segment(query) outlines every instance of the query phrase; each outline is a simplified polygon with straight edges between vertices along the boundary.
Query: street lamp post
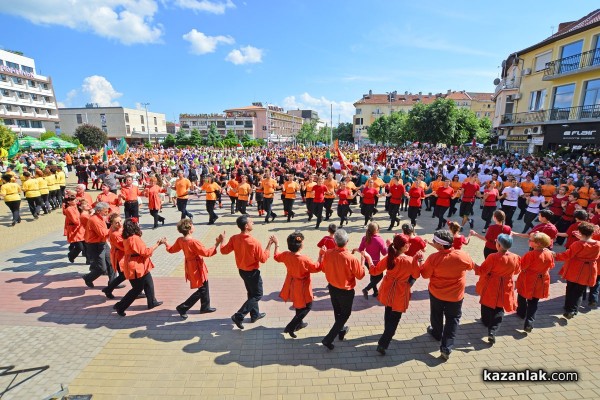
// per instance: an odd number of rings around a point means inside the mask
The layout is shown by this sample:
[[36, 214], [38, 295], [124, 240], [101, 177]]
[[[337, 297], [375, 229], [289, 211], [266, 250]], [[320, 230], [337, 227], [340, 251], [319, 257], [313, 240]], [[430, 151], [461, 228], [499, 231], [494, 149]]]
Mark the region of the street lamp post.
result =
[[151, 142], [151, 135], [149, 123], [147, 106], [151, 104], [149, 103], [140, 103], [145, 107], [146, 119], [146, 125], [148, 129], [148, 140], [150, 144]]

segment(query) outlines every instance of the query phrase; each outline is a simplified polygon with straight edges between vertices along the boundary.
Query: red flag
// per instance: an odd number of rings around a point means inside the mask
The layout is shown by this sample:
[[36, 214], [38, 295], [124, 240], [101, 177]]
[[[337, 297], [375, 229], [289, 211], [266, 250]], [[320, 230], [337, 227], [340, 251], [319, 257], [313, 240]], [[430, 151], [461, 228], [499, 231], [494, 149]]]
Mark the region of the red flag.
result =
[[377, 158], [377, 162], [383, 163], [384, 162], [387, 160], [387, 155], [386, 150], [384, 150], [378, 154]]
[[347, 159], [344, 155], [339, 148], [340, 147], [335, 146], [336, 148], [338, 157], [340, 161], [341, 167], [343, 169], [349, 168], [350, 164]]
[[472, 147], [476, 147], [476, 138], [473, 138], [472, 145]]

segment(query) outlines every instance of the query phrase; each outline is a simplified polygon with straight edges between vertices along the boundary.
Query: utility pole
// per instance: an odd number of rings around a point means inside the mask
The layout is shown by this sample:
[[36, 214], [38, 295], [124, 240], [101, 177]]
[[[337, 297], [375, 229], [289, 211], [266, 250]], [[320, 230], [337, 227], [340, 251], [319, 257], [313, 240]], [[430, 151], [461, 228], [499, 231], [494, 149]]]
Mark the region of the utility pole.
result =
[[146, 119], [146, 126], [148, 130], [148, 142], [151, 143], [151, 136], [149, 124], [148, 113], [147, 106], [151, 104], [149, 103], [140, 103], [145, 107]]

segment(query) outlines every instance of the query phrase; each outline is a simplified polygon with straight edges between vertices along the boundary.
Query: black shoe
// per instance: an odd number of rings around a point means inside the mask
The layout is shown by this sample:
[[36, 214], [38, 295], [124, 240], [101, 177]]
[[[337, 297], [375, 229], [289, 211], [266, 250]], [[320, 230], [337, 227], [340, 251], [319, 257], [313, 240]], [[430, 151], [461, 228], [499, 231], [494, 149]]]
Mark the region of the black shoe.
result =
[[216, 311], [218, 311], [216, 310], [218, 309], [210, 307], [212, 308], [202, 309], [200, 310], [200, 314], [203, 314], [212, 313]]
[[231, 318], [232, 320], [239, 329], [244, 329], [243, 323], [242, 325], [243, 320], [239, 320], [236, 316], [235, 314], [231, 316]]
[[177, 305], [176, 310], [179, 314], [182, 319], [187, 319], [188, 317], [187, 313], [179, 306], [178, 307]]
[[378, 292], [374, 292], [372, 296], [375, 298], [379, 297], [378, 296]]
[[335, 346], [334, 345], [333, 343], [329, 343], [324, 340], [321, 342], [323, 345], [324, 346], [330, 350], [333, 350]]
[[296, 327], [294, 331], [298, 331], [307, 327], [309, 323], [303, 322], [301, 323]]
[[214, 221], [210, 220], [212, 221], [209, 221], [207, 225], [214, 225]]
[[39, 219], [39, 214], [37, 214], [33, 215], [33, 216], [35, 220]]
[[119, 316], [124, 317], [126, 316], [126, 313], [123, 311], [118, 309], [117, 305], [116, 303], [113, 307], [113, 308], [117, 313]]
[[93, 281], [88, 280], [87, 277], [88, 276], [83, 276], [85, 277], [82, 277], [87, 287], [92, 288], [94, 288], [94, 284]]
[[216, 222], [219, 218], [218, 214], [217, 216], [216, 214], [213, 220], [213, 222]]
[[379, 345], [378, 345], [376, 350], [378, 350], [376, 351], [382, 355], [382, 356], [386, 354], [386, 349]]
[[74, 263], [75, 259], [76, 258], [73, 258], [69, 256], [68, 255], [68, 259], [70, 263]]
[[564, 313], [563, 316], [564, 317], [567, 319], [572, 319], [575, 315], [575, 313], [573, 312], [567, 312], [569, 313]]
[[[118, 289], [126, 288], [125, 287], [125, 285], [121, 284], [115, 287]], [[145, 299], [145, 294], [144, 297]]]
[[341, 341], [343, 341], [347, 333], [349, 332], [350, 328], [347, 326], [346, 326], [339, 332], [338, 337], [338, 339]]
[[164, 303], [162, 301], [158, 301], [152, 305], [148, 307], [149, 310], [154, 308], [158, 307]]
[[441, 354], [440, 355], [442, 359], [447, 360], [449, 359], [450, 355], [450, 353], [449, 352], [441, 351]]
[[164, 217], [161, 221], [162, 226], [164, 226], [165, 220], [165, 219]]
[[16, 221], [12, 221], [11, 226], [14, 227], [15, 226], [17, 222]]
[[368, 290], [364, 289], [363, 288], [362, 292], [365, 299], [366, 300], [368, 300]]
[[589, 302], [588, 306], [591, 308], [595, 308], [597, 305], [597, 303], [592, 301], [593, 302]]
[[294, 331], [288, 330], [289, 329], [284, 329], [284, 333], [287, 333], [291, 337], [295, 339], [296, 337], [297, 339], [297, 336]]
[[271, 215], [271, 217], [270, 221], [273, 222], [276, 217], [275, 215]]
[[470, 228], [473, 229], [474, 227], [474, 220], [472, 219], [469, 220]]
[[158, 225], [154, 225], [152, 229], [154, 230], [158, 228]]
[[531, 333], [533, 329], [534, 328], [530, 325], [526, 325], [524, 328], [524, 331], [528, 333]]
[[116, 297], [112, 294], [112, 290], [106, 290], [109, 288], [103, 288], [102, 291], [108, 299], [113, 299]]
[[442, 339], [434, 335], [434, 331], [432, 327], [430, 326], [428, 326], [427, 329], [427, 333], [429, 333], [436, 341], [440, 341]]
[[266, 313], [260, 313], [256, 316], [251, 318], [251, 323], [254, 323], [259, 320], [265, 317], [266, 315]]
[[495, 336], [494, 334], [489, 334], [488, 337], [488, 343], [492, 345], [495, 344], [496, 341]]

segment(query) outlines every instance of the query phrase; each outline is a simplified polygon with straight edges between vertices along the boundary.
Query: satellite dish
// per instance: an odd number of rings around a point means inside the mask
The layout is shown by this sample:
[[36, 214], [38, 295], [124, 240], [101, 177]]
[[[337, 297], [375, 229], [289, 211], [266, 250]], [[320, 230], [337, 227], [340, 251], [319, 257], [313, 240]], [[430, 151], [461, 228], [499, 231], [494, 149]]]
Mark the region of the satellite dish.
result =
[[497, 85], [502, 81], [498, 78], [496, 78], [493, 82], [494, 85]]
[[506, 60], [503, 60], [502, 63], [502, 68], [504, 69], [506, 66]]

